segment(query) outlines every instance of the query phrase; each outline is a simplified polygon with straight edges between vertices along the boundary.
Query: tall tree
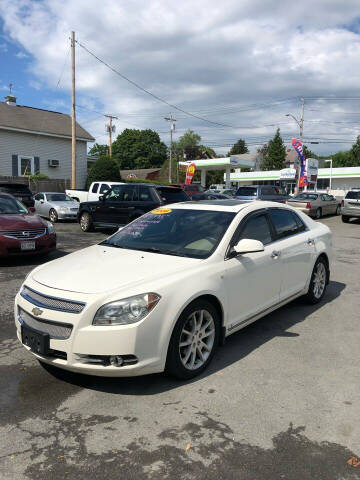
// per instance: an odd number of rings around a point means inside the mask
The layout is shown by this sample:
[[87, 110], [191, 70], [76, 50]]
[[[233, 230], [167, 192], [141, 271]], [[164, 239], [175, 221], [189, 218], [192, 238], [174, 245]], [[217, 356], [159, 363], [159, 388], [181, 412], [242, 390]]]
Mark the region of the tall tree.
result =
[[121, 181], [121, 177], [119, 169], [117, 162], [108, 156], [103, 155], [99, 157], [93, 164], [89, 172], [88, 178], [86, 183], [88, 188], [92, 182], [99, 181]]
[[89, 153], [89, 155], [94, 156], [101, 156], [108, 155], [108, 151], [109, 149], [108, 145], [98, 144], [99, 143], [94, 143], [94, 145], [90, 148]]
[[350, 164], [346, 166], [359, 166], [360, 164], [360, 134], [350, 150], [349, 155], [349, 162]]
[[280, 170], [285, 168], [286, 147], [285, 146], [282, 138], [280, 134], [280, 129], [278, 128], [272, 140], [270, 140], [268, 146], [267, 151], [264, 158], [263, 166], [264, 170]]
[[179, 140], [173, 143], [174, 153], [179, 156], [183, 156], [185, 154], [187, 160], [189, 160], [197, 158], [201, 136], [197, 134], [192, 130], [188, 129], [179, 139]]
[[249, 151], [244, 140], [240, 138], [233, 146], [229, 152], [228, 152], [227, 156], [242, 154], [248, 153]]
[[117, 160], [121, 169], [157, 168], [162, 166], [167, 156], [167, 147], [160, 139], [158, 133], [150, 129], [145, 130], [129, 129], [125, 129], [112, 144], [112, 150], [113, 158]]

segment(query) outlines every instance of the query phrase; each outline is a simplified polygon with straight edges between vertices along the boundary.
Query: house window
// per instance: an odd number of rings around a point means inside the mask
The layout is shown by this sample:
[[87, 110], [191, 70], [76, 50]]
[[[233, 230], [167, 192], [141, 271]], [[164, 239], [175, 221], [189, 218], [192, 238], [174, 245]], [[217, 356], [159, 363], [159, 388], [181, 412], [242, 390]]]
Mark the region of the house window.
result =
[[18, 158], [18, 171], [20, 176], [29, 175], [31, 175], [35, 173], [34, 162], [34, 157], [30, 157], [20, 156]]

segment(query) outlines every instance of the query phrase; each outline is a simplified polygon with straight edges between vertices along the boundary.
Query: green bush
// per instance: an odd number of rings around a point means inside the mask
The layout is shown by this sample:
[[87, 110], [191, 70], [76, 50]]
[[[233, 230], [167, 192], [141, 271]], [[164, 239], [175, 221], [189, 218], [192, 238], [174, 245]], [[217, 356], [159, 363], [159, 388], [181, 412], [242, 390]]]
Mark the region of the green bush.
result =
[[118, 165], [113, 159], [107, 156], [102, 156], [94, 162], [90, 169], [86, 184], [86, 186], [88, 189], [92, 182], [103, 181], [121, 182], [121, 177]]
[[30, 175], [30, 180], [34, 181], [38, 180], [49, 179], [49, 178], [46, 174], [42, 173], [40, 173], [36, 174]]

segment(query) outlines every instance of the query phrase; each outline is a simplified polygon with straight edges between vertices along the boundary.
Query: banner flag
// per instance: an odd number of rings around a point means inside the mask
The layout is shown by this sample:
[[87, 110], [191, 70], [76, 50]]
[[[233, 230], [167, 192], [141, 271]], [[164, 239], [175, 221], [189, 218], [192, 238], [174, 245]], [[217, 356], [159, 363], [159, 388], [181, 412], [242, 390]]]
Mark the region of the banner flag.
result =
[[296, 152], [297, 152], [300, 162], [299, 184], [300, 189], [301, 188], [307, 186], [308, 184], [306, 168], [306, 160], [305, 155], [303, 151], [302, 144], [300, 140], [293, 138], [292, 141], [292, 145]]
[[186, 174], [185, 184], [189, 185], [190, 184], [191, 184], [193, 178], [195, 173], [196, 167], [197, 166], [193, 163], [192, 163], [187, 167]]

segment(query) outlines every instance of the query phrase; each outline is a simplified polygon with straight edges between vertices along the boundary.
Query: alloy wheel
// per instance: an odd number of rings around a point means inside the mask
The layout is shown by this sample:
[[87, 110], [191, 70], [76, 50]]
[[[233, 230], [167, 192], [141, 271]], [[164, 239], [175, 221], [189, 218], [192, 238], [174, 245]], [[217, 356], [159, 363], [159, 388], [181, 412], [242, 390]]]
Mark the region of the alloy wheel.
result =
[[50, 212], [49, 217], [50, 217], [50, 221], [53, 223], [55, 223], [56, 222], [58, 217], [57, 216], [56, 211], [52, 209]]
[[89, 218], [87, 214], [83, 214], [82, 216], [81, 214], [80, 223], [81, 229], [86, 232], [89, 227]]
[[210, 355], [214, 345], [215, 335], [215, 323], [211, 314], [206, 310], [202, 309], [191, 313], [184, 324], [180, 337], [179, 348], [179, 353], [181, 361], [184, 367], [189, 370], [196, 370], [202, 367]]
[[325, 266], [323, 262], [319, 262], [316, 267], [316, 269], [314, 273], [313, 284], [313, 293], [315, 297], [315, 298], [320, 299], [325, 289], [326, 281], [326, 270]]

